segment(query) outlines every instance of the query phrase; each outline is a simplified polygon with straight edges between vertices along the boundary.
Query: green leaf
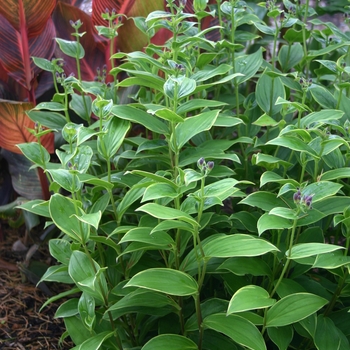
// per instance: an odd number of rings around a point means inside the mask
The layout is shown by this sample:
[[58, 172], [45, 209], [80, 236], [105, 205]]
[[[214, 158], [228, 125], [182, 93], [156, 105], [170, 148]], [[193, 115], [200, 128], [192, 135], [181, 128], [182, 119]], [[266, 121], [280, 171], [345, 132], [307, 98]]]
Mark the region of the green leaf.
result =
[[278, 174], [274, 172], [270, 171], [265, 171], [262, 175], [260, 179], [260, 187], [261, 187], [268, 183], [279, 183], [283, 184], [290, 183], [297, 187], [299, 186], [299, 183], [296, 181], [292, 179], [286, 178], [284, 178]]
[[78, 314], [78, 300], [77, 298], [73, 298], [64, 302], [60, 305], [56, 311], [55, 316], [55, 318], [61, 318], [70, 317]]
[[81, 118], [86, 121], [90, 121], [91, 115], [92, 98], [88, 95], [79, 95], [75, 93], [71, 95], [70, 108]]
[[177, 125], [175, 131], [176, 142], [178, 149], [181, 149], [186, 143], [188, 141], [193, 137], [198, 134], [211, 128], [215, 122], [219, 113], [218, 109], [213, 111], [205, 112], [196, 116], [187, 118], [184, 122]]
[[293, 225], [293, 221], [280, 216], [270, 215], [272, 214], [266, 213], [259, 218], [257, 226], [258, 226], [259, 237], [263, 232], [267, 230], [276, 229], [282, 229], [291, 228]]
[[83, 252], [77, 250], [73, 251], [69, 262], [68, 269], [69, 274], [79, 289], [83, 291], [94, 297], [98, 302], [104, 302], [104, 295], [108, 295], [108, 290], [107, 283], [105, 279], [102, 271], [100, 267], [96, 261], [89, 257]]
[[269, 242], [262, 239], [256, 238], [252, 236], [244, 234], [235, 234], [233, 235], [227, 235], [219, 236], [207, 243], [203, 248], [206, 257], [226, 258], [231, 257], [250, 257], [262, 255], [272, 251], [279, 251], [274, 245]]
[[314, 85], [310, 89], [310, 91], [312, 95], [315, 100], [321, 107], [326, 108], [331, 108], [335, 109], [337, 104], [337, 102], [331, 92], [322, 86]]
[[217, 67], [209, 66], [207, 66], [203, 69], [198, 71], [190, 77], [193, 79], [198, 82], [202, 82], [210, 79], [216, 76], [225, 74], [229, 72], [232, 68], [232, 66], [225, 64], [221, 64]]
[[282, 106], [280, 105], [276, 105], [276, 102], [279, 97], [285, 98], [285, 93], [284, 86], [281, 81], [280, 77], [271, 77], [267, 74], [263, 73], [259, 79], [257, 83], [256, 90], [256, 100], [260, 107], [265, 113], [271, 117], [277, 114], [281, 110]]
[[136, 211], [142, 211], [147, 213], [150, 215], [155, 217], [159, 219], [168, 220], [174, 220], [176, 219], [192, 224], [192, 226], [198, 226], [198, 225], [197, 221], [193, 219], [190, 215], [180, 210], [175, 209], [167, 207], [154, 203], [148, 203], [138, 208]]
[[[342, 249], [346, 249], [343, 247], [331, 244], [317, 243], [301, 243], [295, 245], [291, 248], [291, 252], [290, 259], [298, 259], [316, 255], [321, 254], [332, 252], [336, 250]], [[287, 250], [286, 252], [287, 258], [289, 255], [289, 250]]]
[[296, 151], [301, 152], [305, 152], [313, 156], [314, 158], [318, 158], [318, 156], [315, 150], [298, 138], [297, 137], [289, 136], [282, 136], [271, 140], [266, 143], [268, 145], [274, 145], [283, 147]]
[[55, 102], [43, 102], [36, 105], [35, 108], [37, 110], [45, 109], [53, 111], [63, 111], [65, 110], [65, 106], [61, 103]]
[[70, 41], [59, 38], [55, 38], [55, 39], [63, 53], [71, 57], [80, 59], [84, 58], [85, 54], [85, 50], [81, 44], [75, 41]]
[[135, 312], [140, 312], [140, 309], [144, 307], [146, 311], [150, 309], [147, 308], [164, 308], [169, 307], [173, 311], [180, 308], [177, 303], [167, 296], [161, 293], [143, 289], [138, 289], [134, 291], [129, 293], [117, 302], [110, 307], [107, 311], [104, 317], [105, 318], [107, 317], [107, 313], [111, 312], [113, 319], [116, 319], [123, 315], [127, 313]]
[[130, 123], [127, 121], [116, 117], [112, 117], [104, 127], [104, 131], [107, 132], [98, 136], [98, 140], [97, 144], [99, 152], [103, 155], [106, 160], [109, 160], [116, 153], [123, 142], [125, 137], [127, 133], [130, 128]]
[[165, 350], [163, 349], [172, 350], [197, 350], [198, 348], [196, 344], [191, 340], [183, 336], [172, 334], [163, 334], [155, 337], [150, 340], [143, 346], [141, 350]]
[[316, 312], [329, 302], [327, 300], [316, 295], [308, 293], [295, 293], [285, 297], [280, 300], [275, 304], [267, 311], [266, 320], [266, 327], [276, 327], [285, 326], [299, 321], [303, 319]]
[[138, 227], [130, 230], [124, 235], [120, 241], [120, 243], [133, 241], [136, 242], [141, 242], [157, 246], [158, 245], [164, 246], [162, 245], [173, 245], [174, 241], [169, 234], [163, 231], [158, 231], [151, 233], [153, 228], [149, 227]]
[[184, 119], [176, 113], [166, 108], [162, 108], [164, 109], [159, 109], [153, 113], [161, 119], [167, 120], [174, 123], [179, 123], [184, 122]]
[[71, 278], [68, 273], [68, 267], [65, 265], [55, 265], [49, 267], [41, 278], [40, 280], [42, 281], [53, 282], [57, 282], [61, 283], [70, 284], [74, 283], [74, 282]]
[[350, 257], [348, 256], [344, 256], [343, 252], [339, 250], [329, 253], [325, 253], [318, 255], [317, 256], [315, 261], [313, 265], [313, 268], [334, 269], [337, 268], [341, 266], [348, 265], [350, 262]]
[[70, 199], [59, 194], [55, 194], [50, 198], [49, 205], [49, 209], [52, 220], [58, 228], [74, 240], [85, 244], [89, 234], [89, 229], [87, 225], [79, 221], [74, 215], [76, 207], [73, 200]]
[[310, 128], [318, 126], [325, 124], [329, 124], [333, 121], [338, 120], [344, 115], [344, 112], [340, 110], [330, 109], [325, 109], [318, 112], [313, 112], [307, 115], [301, 119], [301, 127], [306, 128]]
[[90, 337], [82, 343], [77, 346], [73, 347], [71, 350], [99, 350], [105, 340], [113, 336], [115, 332], [105, 331], [104, 332], [96, 334], [96, 335]]
[[71, 248], [71, 244], [66, 240], [60, 239], [50, 239], [49, 243], [49, 247], [50, 253], [55, 259], [65, 265], [68, 265], [72, 252]]
[[150, 268], [150, 269], [142, 271], [137, 274], [131, 278], [125, 286], [126, 287], [133, 286], [151, 290], [171, 295], [179, 296], [194, 295], [198, 293], [198, 286], [196, 281], [189, 275], [181, 271], [165, 268]]
[[48, 170], [53, 180], [54, 181], [61, 187], [67, 191], [71, 193], [75, 193], [76, 192], [82, 188], [82, 184], [79, 180], [77, 176], [69, 170], [63, 169], [51, 169], [53, 170]]
[[322, 315], [317, 316], [317, 324], [316, 331], [314, 336], [314, 340], [317, 350], [340, 349], [349, 349], [349, 341], [345, 336], [335, 325], [333, 321], [329, 318]]
[[102, 212], [100, 211], [97, 212], [85, 214], [87, 213], [82, 214], [84, 215], [79, 216], [75, 214], [74, 215], [77, 219], [84, 223], [94, 227], [97, 231], [98, 230], [100, 221], [102, 216]]
[[257, 207], [265, 211], [269, 211], [276, 207], [281, 207], [286, 206], [284, 201], [276, 196], [276, 195], [270, 192], [260, 191], [251, 194], [246, 197], [246, 198], [239, 202], [239, 204], [245, 204], [253, 207]]
[[271, 340], [278, 346], [279, 350], [287, 350], [289, 345], [292, 340], [294, 334], [293, 327], [288, 325], [288, 326], [281, 327], [275, 328], [277, 327], [271, 327], [267, 328], [267, 332]]
[[212, 329], [216, 331], [224, 334], [229, 337], [237, 343], [249, 349], [254, 350], [266, 350], [266, 346], [263, 338], [260, 332], [253, 323], [240, 316], [232, 314], [227, 316], [224, 314], [214, 314], [205, 318], [202, 325], [206, 328]]
[[182, 76], [177, 78], [173, 77], [169, 77], [167, 81], [165, 82], [164, 87], [164, 91], [167, 96], [171, 99], [175, 98], [179, 100], [184, 97], [188, 96], [194, 92], [196, 88], [196, 81], [193, 79]]
[[235, 78], [236, 84], [240, 84], [252, 78], [261, 66], [263, 61], [262, 53], [262, 49], [261, 47], [254, 53], [249, 55], [245, 55], [237, 57], [235, 60], [235, 74], [243, 74], [243, 76], [239, 76]]
[[35, 200], [27, 201], [22, 204], [17, 206], [17, 208], [22, 209], [27, 211], [44, 217], [51, 218], [49, 211], [49, 202], [43, 200], [37, 199]]
[[36, 142], [32, 142], [28, 143], [18, 144], [17, 147], [19, 147], [24, 156], [37, 165], [44, 169], [46, 169], [48, 164], [50, 160], [50, 155], [46, 148]]
[[266, 308], [271, 306], [277, 301], [274, 299], [272, 299], [267, 291], [261, 287], [253, 285], [249, 285], [239, 289], [232, 297], [228, 306], [227, 315], [231, 314], [250, 310]]
[[193, 99], [185, 102], [180, 105], [177, 109], [177, 113], [181, 115], [192, 111], [207, 107], [209, 108], [220, 107], [227, 105], [228, 104], [220, 101], [201, 99]]
[[32, 57], [33, 61], [34, 61], [35, 65], [44, 70], [50, 72], [54, 72], [55, 70], [55, 68], [52, 62], [51, 61], [44, 58], [38, 57]]
[[296, 66], [303, 58], [304, 54], [303, 49], [300, 43], [298, 43], [294, 42], [292, 46], [283, 45], [279, 51], [278, 57], [278, 61], [280, 62], [282, 69], [283, 72], [287, 72], [292, 68]]
[[111, 110], [111, 113], [123, 119], [128, 120], [134, 123], [143, 125], [149, 130], [155, 132], [159, 134], [169, 134], [169, 131], [167, 125], [157, 118], [143, 111], [133, 107], [120, 105], [114, 105]]
[[155, 183], [147, 187], [142, 198], [142, 202], [148, 201], [153, 199], [164, 198], [168, 197], [169, 198], [175, 198], [179, 196], [179, 193], [173, 188], [175, 187], [165, 183]]
[[30, 119], [50, 129], [54, 129], [61, 130], [66, 124], [66, 120], [64, 116], [56, 112], [41, 111], [33, 110], [35, 109], [26, 112]]
[[218, 270], [224, 269], [229, 271], [239, 276], [242, 276], [250, 274], [254, 276], [271, 276], [272, 272], [268, 264], [260, 258], [256, 257], [238, 257], [234, 258], [230, 258], [228, 259], [218, 267]]

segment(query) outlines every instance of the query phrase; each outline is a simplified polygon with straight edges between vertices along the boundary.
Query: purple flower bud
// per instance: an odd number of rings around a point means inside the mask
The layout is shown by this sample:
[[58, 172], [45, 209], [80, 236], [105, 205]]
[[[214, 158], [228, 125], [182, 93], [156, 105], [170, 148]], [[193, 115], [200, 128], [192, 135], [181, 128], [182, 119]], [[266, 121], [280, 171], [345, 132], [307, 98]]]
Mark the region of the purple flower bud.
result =
[[73, 165], [70, 161], [67, 163], [68, 168], [71, 169]]
[[109, 9], [107, 7], [105, 10], [106, 15], [107, 14], [109, 14]]
[[295, 203], [299, 203], [301, 199], [301, 193], [299, 189], [298, 190], [295, 194], [294, 192], [293, 199], [293, 200]]
[[200, 165], [200, 167], [203, 166], [204, 162], [205, 164], [205, 160], [202, 156], [198, 161], [197, 163], [199, 167]]
[[213, 161], [209, 161], [207, 164], [208, 170], [212, 170], [214, 166], [214, 162]]
[[310, 209], [312, 208], [312, 202], [313, 196], [311, 195], [306, 196], [304, 198], [304, 202], [306, 206]]
[[115, 15], [116, 13], [116, 9], [114, 7], [112, 10], [112, 15]]

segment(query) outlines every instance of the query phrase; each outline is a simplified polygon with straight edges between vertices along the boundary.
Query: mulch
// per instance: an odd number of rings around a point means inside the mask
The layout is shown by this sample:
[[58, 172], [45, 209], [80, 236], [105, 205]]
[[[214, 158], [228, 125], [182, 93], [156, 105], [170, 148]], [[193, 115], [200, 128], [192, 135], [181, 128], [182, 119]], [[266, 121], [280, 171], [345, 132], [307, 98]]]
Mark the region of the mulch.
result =
[[[0, 240], [0, 350], [56, 350], [54, 349], [67, 350], [75, 346], [68, 337], [64, 342], [59, 340], [65, 330], [63, 320], [54, 318], [55, 312], [60, 304], [59, 302], [50, 304], [40, 312], [40, 308], [48, 298], [46, 294], [25, 278], [16, 265], [23, 261], [23, 255], [13, 251], [12, 248], [13, 243], [21, 236], [20, 231], [8, 228], [0, 219], [0, 230], [2, 230], [2, 240]], [[46, 259], [50, 256], [47, 247], [43, 246], [32, 259]], [[53, 294], [57, 294], [67, 289], [66, 286], [58, 284], [50, 284], [49, 287]]]

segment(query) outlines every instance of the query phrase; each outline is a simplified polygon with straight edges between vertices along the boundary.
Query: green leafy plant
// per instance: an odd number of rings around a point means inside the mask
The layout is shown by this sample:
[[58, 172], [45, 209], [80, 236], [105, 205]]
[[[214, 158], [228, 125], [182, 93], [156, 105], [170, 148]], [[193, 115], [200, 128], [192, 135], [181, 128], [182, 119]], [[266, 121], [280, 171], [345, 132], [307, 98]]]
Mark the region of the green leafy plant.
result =
[[[193, 1], [194, 12], [186, 12], [187, 1], [168, 1], [168, 11], [158, 10], [134, 21], [148, 39], [144, 51], [114, 53], [111, 58], [121, 62], [109, 71], [111, 80], [86, 81], [80, 76], [55, 75], [59, 89], [52, 101], [37, 106], [27, 114], [35, 122], [61, 134], [65, 142], [56, 152], [59, 162], [53, 163], [41, 142], [41, 128], [33, 133], [39, 142], [23, 143], [18, 146], [26, 157], [47, 174], [52, 194], [49, 200], [34, 200], [18, 207], [44, 217], [61, 231], [61, 235], [49, 242], [50, 253], [58, 262], [42, 276], [42, 281], [72, 284], [71, 290], [52, 297], [44, 305], [67, 296], [55, 314], [64, 320], [67, 330], [63, 337], [70, 336], [78, 349], [254, 349], [349, 349], [348, 311], [349, 303], [349, 206], [348, 186], [349, 136], [348, 36], [331, 23], [314, 18], [316, 13], [309, 5], [284, 1], [285, 11], [273, 0], [258, 5], [234, 0], [221, 2]], [[74, 41], [59, 41], [60, 49], [79, 63], [84, 56], [80, 44], [80, 21], [72, 22]], [[162, 46], [150, 40], [161, 30], [171, 31], [171, 37]], [[102, 15], [112, 21], [117, 18], [115, 35], [123, 27], [117, 11]], [[217, 16], [217, 25], [203, 27], [203, 19]], [[111, 32], [109, 23], [97, 29], [104, 35]], [[72, 108], [81, 119], [76, 123], [69, 114]]]

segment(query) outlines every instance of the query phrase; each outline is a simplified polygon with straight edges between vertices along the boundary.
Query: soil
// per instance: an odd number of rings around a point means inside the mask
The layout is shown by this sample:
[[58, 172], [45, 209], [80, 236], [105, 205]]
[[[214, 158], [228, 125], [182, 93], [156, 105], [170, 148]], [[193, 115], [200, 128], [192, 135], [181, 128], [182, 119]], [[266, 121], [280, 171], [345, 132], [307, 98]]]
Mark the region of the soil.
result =
[[[19, 267], [25, 258], [25, 253], [13, 251], [13, 244], [20, 238], [24, 239], [20, 229], [11, 229], [6, 221], [0, 219], [0, 334], [0, 350], [52, 350], [56, 349], [65, 350], [71, 349], [75, 345], [68, 339], [60, 343], [60, 338], [65, 330], [63, 321], [60, 319], [55, 319], [54, 315], [59, 303], [53, 303], [49, 305], [40, 312], [40, 308], [49, 297], [46, 293], [50, 292], [57, 294], [64, 291], [65, 286], [57, 284], [52, 284], [48, 285], [49, 291], [44, 292], [28, 280]], [[46, 263], [49, 256], [46, 245], [36, 251], [31, 260]]]

